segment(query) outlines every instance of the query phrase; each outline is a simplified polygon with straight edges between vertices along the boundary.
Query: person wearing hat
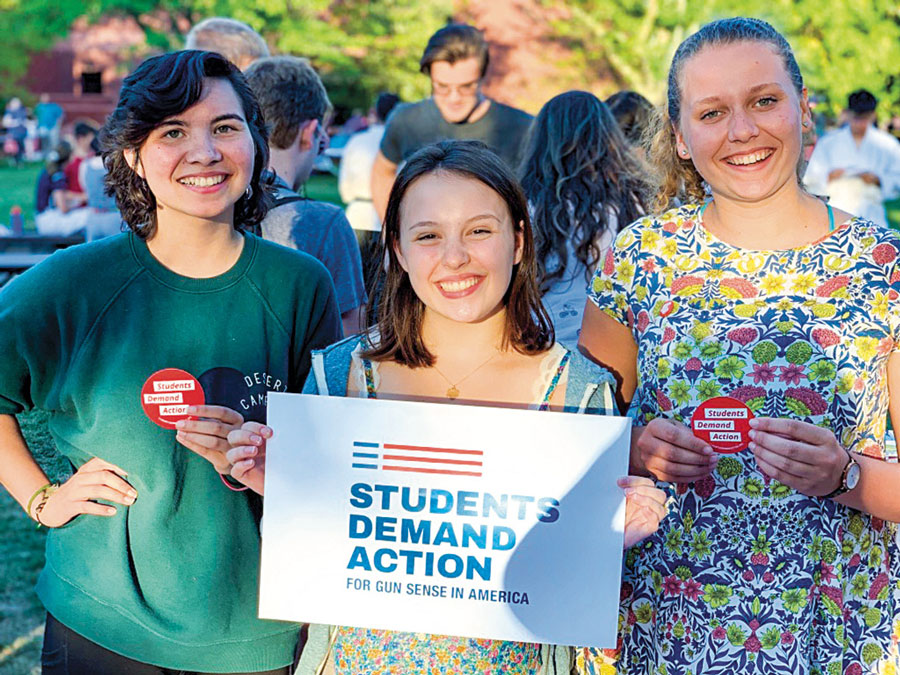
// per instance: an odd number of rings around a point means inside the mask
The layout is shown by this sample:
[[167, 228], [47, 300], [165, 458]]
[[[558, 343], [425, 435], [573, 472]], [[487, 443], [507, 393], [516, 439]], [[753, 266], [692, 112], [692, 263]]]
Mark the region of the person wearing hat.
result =
[[900, 191], [900, 141], [875, 126], [877, 99], [871, 92], [861, 89], [850, 94], [846, 114], [847, 124], [821, 138], [811, 155], [804, 179], [805, 185], [811, 192], [827, 196], [830, 203], [835, 207], [885, 226], [888, 224], [883, 202], [896, 196]]

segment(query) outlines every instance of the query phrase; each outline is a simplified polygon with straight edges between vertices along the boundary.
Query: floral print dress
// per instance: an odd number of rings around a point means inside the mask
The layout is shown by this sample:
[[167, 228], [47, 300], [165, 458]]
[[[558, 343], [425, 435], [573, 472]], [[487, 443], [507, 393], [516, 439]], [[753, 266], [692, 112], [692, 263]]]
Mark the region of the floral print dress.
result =
[[[715, 396], [731, 396], [744, 402], [759, 416], [795, 418], [831, 429], [846, 449], [895, 463], [898, 457], [883, 444], [888, 403], [886, 361], [900, 346], [900, 238], [891, 231], [855, 217], [815, 244], [788, 250], [760, 251], [736, 248], [717, 239], [702, 224], [702, 206], [690, 205], [640, 220], [622, 232], [591, 284], [590, 299], [610, 316], [631, 328], [638, 350], [638, 386], [630, 413], [642, 425], [659, 415], [687, 423], [698, 404]], [[897, 672], [898, 549], [894, 539], [896, 526], [826, 499], [805, 496], [761, 473], [749, 450], [722, 456], [713, 474], [699, 482], [674, 486], [674, 508], [655, 535], [627, 553], [622, 596], [619, 651], [613, 655], [580, 649], [576, 659], [581, 672], [673, 675], [790, 674], [854, 675]]]

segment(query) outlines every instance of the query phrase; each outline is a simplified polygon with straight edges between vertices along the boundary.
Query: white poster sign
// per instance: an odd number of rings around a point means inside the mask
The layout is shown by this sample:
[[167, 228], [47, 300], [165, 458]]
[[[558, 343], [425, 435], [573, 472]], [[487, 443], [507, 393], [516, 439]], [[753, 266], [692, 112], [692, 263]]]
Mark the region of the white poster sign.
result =
[[260, 615], [265, 618], [425, 633], [610, 648], [615, 646], [623, 543], [624, 497], [615, 480], [627, 473], [630, 423], [624, 418], [458, 405], [269, 393], [268, 422], [276, 434], [268, 443], [263, 526]]

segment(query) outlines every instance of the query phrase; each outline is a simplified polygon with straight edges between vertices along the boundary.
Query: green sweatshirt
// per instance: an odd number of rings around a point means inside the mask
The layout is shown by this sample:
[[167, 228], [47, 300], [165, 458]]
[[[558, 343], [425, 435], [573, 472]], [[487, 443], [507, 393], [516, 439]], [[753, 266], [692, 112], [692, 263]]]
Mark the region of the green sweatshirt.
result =
[[311, 349], [324, 347], [340, 337], [340, 321], [329, 273], [316, 259], [248, 235], [236, 265], [217, 278], [193, 279], [177, 275], [155, 260], [142, 240], [128, 233], [58, 252], [0, 290], [0, 414], [16, 414], [35, 407], [50, 411], [50, 428], [58, 448], [77, 468], [96, 455], [123, 468], [139, 494], [136, 503], [111, 517], [82, 516], [48, 534], [45, 565], [36, 588], [48, 611], [69, 628], [110, 650], [139, 661], [173, 669], [207, 672], [253, 672], [290, 665], [298, 633], [297, 625], [257, 619], [259, 556], [258, 503], [250, 493], [229, 491], [209, 463], [176, 442], [174, 432], [153, 424], [141, 409], [141, 387], [150, 375], [164, 368], [179, 368], [192, 374], [202, 383], [207, 402], [231, 406], [247, 418], [264, 421], [267, 391], [300, 391], [309, 369]]

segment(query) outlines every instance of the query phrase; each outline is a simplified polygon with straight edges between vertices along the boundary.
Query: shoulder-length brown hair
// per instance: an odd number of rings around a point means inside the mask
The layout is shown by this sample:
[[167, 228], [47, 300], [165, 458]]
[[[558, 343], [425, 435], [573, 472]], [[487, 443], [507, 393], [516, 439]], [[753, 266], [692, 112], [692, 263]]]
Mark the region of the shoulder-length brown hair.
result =
[[135, 234], [144, 239], [152, 238], [156, 231], [156, 199], [146, 182], [131, 168], [125, 157], [125, 150], [138, 151], [153, 130], [169, 117], [180, 113], [201, 100], [205, 78], [222, 78], [231, 84], [241, 104], [254, 147], [254, 163], [250, 184], [251, 190], [236, 202], [234, 212], [234, 228], [254, 231], [268, 211], [271, 201], [268, 184], [261, 179], [269, 163], [268, 134], [258, 103], [243, 75], [233, 64], [217, 53], [193, 50], [183, 50], [149, 58], [124, 80], [117, 107], [108, 117], [98, 136], [101, 152], [106, 169], [105, 190], [108, 195], [114, 196], [124, 221]]
[[365, 357], [377, 360], [390, 360], [413, 368], [432, 366], [436, 358], [426, 348], [421, 334], [425, 305], [413, 290], [408, 276], [400, 264], [395, 249], [399, 245], [401, 204], [411, 185], [422, 176], [442, 172], [473, 179], [485, 184], [500, 196], [506, 204], [514, 227], [522, 236], [522, 260], [514, 266], [510, 283], [503, 299], [506, 315], [502, 346], [527, 354], [539, 353], [548, 349], [554, 342], [554, 330], [548, 314], [542, 305], [538, 288], [534, 244], [525, 196], [512, 173], [488, 147], [479, 141], [444, 141], [426, 147], [414, 154], [399, 173], [390, 194], [383, 226], [382, 253], [378, 258], [382, 260], [387, 252], [387, 268], [380, 300], [375, 308], [373, 323], [377, 325], [379, 339], [364, 353]]

